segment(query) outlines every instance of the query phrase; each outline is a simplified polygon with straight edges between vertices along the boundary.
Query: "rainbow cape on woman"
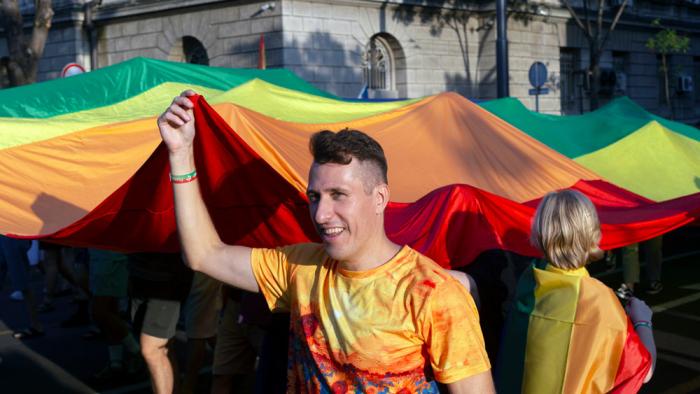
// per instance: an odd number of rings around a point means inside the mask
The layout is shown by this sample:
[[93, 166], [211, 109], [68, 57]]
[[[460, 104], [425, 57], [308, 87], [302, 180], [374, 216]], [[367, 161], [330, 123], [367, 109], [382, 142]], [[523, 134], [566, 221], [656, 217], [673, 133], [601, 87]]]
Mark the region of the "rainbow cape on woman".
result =
[[506, 323], [498, 361], [495, 371], [498, 393], [637, 393], [651, 365], [650, 355], [641, 342], [619, 301], [611, 290], [599, 281], [589, 276], [585, 268], [574, 270], [562, 270], [543, 263], [537, 263], [530, 266], [522, 275], [517, 287], [515, 302]]

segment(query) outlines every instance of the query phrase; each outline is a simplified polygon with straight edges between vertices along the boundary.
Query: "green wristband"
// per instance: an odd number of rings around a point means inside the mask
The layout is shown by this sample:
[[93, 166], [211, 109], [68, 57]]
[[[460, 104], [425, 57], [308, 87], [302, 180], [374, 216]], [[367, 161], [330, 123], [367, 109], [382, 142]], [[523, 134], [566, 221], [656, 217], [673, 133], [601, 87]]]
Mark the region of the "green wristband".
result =
[[181, 175], [176, 175], [170, 174], [170, 177], [171, 181], [178, 181], [187, 180], [196, 177], [197, 173], [197, 171], [195, 170], [187, 174]]
[[635, 331], [638, 327], [646, 327], [650, 329], [652, 329], [652, 326], [650, 322], [646, 321], [640, 321], [634, 323], [634, 327]]

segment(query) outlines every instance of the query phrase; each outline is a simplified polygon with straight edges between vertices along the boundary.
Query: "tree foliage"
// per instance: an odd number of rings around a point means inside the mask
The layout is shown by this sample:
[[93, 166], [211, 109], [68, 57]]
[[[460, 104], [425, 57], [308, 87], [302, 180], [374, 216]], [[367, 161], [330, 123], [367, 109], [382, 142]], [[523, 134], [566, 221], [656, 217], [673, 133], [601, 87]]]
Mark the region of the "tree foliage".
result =
[[[571, 0], [562, 0], [572, 17], [575, 23], [583, 32], [589, 47], [589, 65], [588, 72], [590, 80], [590, 109], [593, 110], [599, 107], [600, 103], [599, 93], [600, 87], [600, 59], [611, 34], [617, 26], [618, 22], [629, 1], [625, 0], [616, 10], [612, 9], [613, 13], [612, 23], [606, 24], [604, 19], [606, 12], [606, 0], [582, 0], [581, 15], [574, 10]], [[594, 1], [596, 5], [593, 8], [590, 3]]]
[[673, 54], [686, 53], [690, 46], [690, 41], [689, 37], [681, 36], [673, 29], [667, 27], [663, 28], [658, 18], [652, 22], [652, 26], [662, 29], [653, 36], [648, 39], [646, 43], [646, 47], [655, 53], [660, 54], [661, 60], [660, 71], [664, 78], [664, 87], [665, 101], [673, 116], [673, 109], [671, 99], [669, 82], [670, 76], [670, 71], [668, 65], [668, 56]]
[[[419, 2], [397, 4], [392, 16], [393, 20], [408, 25], [417, 21], [424, 25], [429, 25], [431, 36], [440, 37], [446, 29], [454, 33], [459, 45], [465, 73], [465, 77], [454, 75], [448, 83], [459, 84], [465, 88], [465, 93], [469, 96], [477, 96], [475, 77], [472, 74], [473, 63], [478, 63], [485, 48], [483, 40], [487, 38], [487, 34], [482, 34], [477, 47], [479, 51], [475, 54], [469, 52], [470, 36], [476, 30], [490, 30], [494, 25], [484, 21], [495, 21], [495, 12], [481, 10], [477, 1], [457, 0], [423, 0]], [[508, 0], [508, 14], [514, 19], [527, 24], [536, 10], [538, 6], [527, 0]], [[481, 19], [478, 27], [469, 26], [470, 21]]]

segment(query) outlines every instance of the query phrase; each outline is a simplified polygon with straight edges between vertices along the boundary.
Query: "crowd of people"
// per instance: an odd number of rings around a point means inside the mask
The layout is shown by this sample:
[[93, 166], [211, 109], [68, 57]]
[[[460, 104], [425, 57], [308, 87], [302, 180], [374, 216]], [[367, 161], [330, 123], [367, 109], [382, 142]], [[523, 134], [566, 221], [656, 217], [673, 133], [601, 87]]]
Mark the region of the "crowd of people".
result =
[[[42, 310], [50, 309], [56, 281], [49, 285], [50, 272], [60, 272], [90, 304], [91, 319], [104, 335], [110, 364], [96, 376], [105, 380], [147, 368], [155, 393], [193, 392], [208, 348], [213, 348], [212, 393], [228, 393], [235, 389], [251, 392], [440, 392], [467, 393], [512, 392], [562, 392], [562, 387], [547, 387], [522, 377], [545, 375], [550, 364], [518, 360], [509, 353], [523, 336], [555, 337], [560, 329], [542, 325], [536, 330], [521, 324], [506, 324], [501, 335], [503, 343], [498, 354], [487, 354], [479, 318], [479, 299], [475, 281], [463, 272], [447, 271], [412, 248], [392, 242], [384, 231], [384, 211], [390, 199], [386, 159], [379, 143], [358, 130], [320, 131], [310, 138], [312, 161], [307, 192], [311, 217], [322, 242], [265, 249], [224, 244], [217, 233], [199, 189], [193, 146], [195, 136], [192, 91], [178, 96], [158, 120], [161, 136], [168, 149], [181, 254], [136, 253], [127, 255], [101, 250], [73, 251], [74, 259], [83, 258], [88, 265], [83, 279], [69, 268], [58, 247], [44, 245], [44, 259], [53, 261], [53, 268], [46, 268], [47, 280]], [[598, 246], [601, 234], [595, 208], [583, 194], [567, 190], [548, 194], [542, 201], [533, 220], [532, 241], [546, 259], [526, 269], [509, 310], [509, 323], [524, 317], [523, 305], [535, 308], [543, 296], [549, 302], [571, 298], [571, 289], [561, 285], [530, 288], [537, 297], [520, 290], [524, 279], [540, 275], [553, 283], [575, 283], [584, 277], [588, 287], [600, 290], [586, 304], [614, 313], [621, 324], [614, 327], [589, 308], [586, 324], [606, 326], [612, 342], [576, 348], [582, 361], [566, 373], [567, 383], [597, 391], [637, 388], [652, 377], [655, 358], [651, 309], [642, 301], [631, 296], [619, 303], [613, 291], [588, 276], [585, 265], [603, 255]], [[13, 283], [26, 302], [30, 326], [14, 334], [21, 340], [44, 333], [37, 316], [37, 298], [14, 259], [26, 259], [27, 241], [2, 238], [3, 255]], [[172, 342], [183, 310], [188, 354], [185, 366], [178, 366]], [[589, 387], [592, 378], [605, 373], [605, 387]], [[503, 370], [523, 372], [517, 385]], [[615, 367], [622, 357], [627, 361], [623, 378]], [[129, 316], [125, 319], [122, 300], [129, 296]], [[578, 341], [597, 343], [583, 331]], [[600, 371], [601, 359], [613, 367]], [[552, 354], [566, 354], [566, 350], [551, 348]], [[492, 359], [497, 379], [492, 378]], [[574, 297], [570, 304], [584, 301]]]
[[[108, 360], [107, 365], [94, 372], [94, 384], [108, 385], [130, 378], [138, 379], [148, 372], [154, 392], [195, 392], [201, 370], [213, 350], [213, 392], [226, 393], [247, 380], [249, 389], [255, 385], [255, 371], [266, 330], [270, 327], [269, 312], [259, 296], [223, 286], [220, 282], [188, 268], [182, 261], [180, 254], [141, 253], [128, 255], [104, 250], [71, 248], [42, 242], [38, 267], [44, 275], [43, 296], [36, 295], [31, 282], [30, 264], [27, 255], [31, 241], [1, 237], [0, 282], [7, 281], [11, 289], [10, 299], [25, 304], [27, 327], [14, 331], [14, 338], [25, 341], [44, 336], [46, 332], [38, 315], [55, 310], [54, 300], [58, 295], [73, 294], [76, 312], [61, 323], [61, 327], [90, 327], [83, 336], [87, 339], [99, 338], [104, 341]], [[179, 324], [186, 335], [186, 364], [178, 367], [174, 338]], [[50, 263], [55, 265], [62, 277], [53, 277]], [[277, 380], [285, 380], [286, 369], [282, 368]], [[286, 351], [277, 355], [284, 358]]]

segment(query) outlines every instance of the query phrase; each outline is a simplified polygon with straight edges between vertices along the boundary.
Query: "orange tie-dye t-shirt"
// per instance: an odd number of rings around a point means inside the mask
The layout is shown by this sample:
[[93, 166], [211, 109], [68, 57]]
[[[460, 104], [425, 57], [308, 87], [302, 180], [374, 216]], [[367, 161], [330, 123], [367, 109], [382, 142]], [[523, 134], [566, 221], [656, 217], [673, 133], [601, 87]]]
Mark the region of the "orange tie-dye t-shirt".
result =
[[449, 383], [489, 370], [490, 366], [478, 320], [478, 313], [471, 297], [463, 286], [432, 260], [405, 246], [389, 262], [369, 271], [348, 271], [341, 268], [338, 262], [329, 258], [320, 244], [301, 244], [275, 249], [254, 249], [251, 256], [253, 270], [260, 288], [272, 310], [291, 312], [288, 382], [288, 391], [313, 393], [330, 392], [400, 393], [413, 392], [427, 393], [438, 392], [435, 381]]

